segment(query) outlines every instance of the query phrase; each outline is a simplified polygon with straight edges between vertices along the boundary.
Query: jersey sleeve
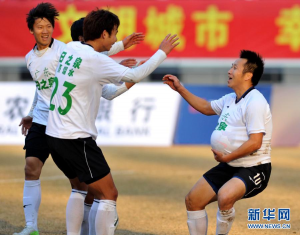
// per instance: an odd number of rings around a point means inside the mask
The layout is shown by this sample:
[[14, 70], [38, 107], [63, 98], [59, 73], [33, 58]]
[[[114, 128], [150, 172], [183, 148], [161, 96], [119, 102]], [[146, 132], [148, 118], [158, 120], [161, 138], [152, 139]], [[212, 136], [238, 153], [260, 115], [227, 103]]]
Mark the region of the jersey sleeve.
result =
[[256, 133], [266, 133], [265, 124], [266, 114], [268, 107], [268, 106], [267, 102], [263, 102], [262, 100], [250, 100], [248, 104], [247, 105], [245, 115], [247, 133], [248, 135]]
[[217, 100], [211, 101], [211, 106], [213, 110], [214, 110], [216, 114], [220, 116], [222, 112], [222, 110], [224, 106], [226, 96], [225, 96], [221, 97], [221, 98]]
[[99, 53], [95, 54], [94, 53], [92, 64], [93, 62], [93, 74], [95, 78], [100, 84], [104, 85], [110, 83], [117, 84], [115, 85], [120, 85], [120, 82], [122, 78], [129, 68], [119, 64], [109, 57]]

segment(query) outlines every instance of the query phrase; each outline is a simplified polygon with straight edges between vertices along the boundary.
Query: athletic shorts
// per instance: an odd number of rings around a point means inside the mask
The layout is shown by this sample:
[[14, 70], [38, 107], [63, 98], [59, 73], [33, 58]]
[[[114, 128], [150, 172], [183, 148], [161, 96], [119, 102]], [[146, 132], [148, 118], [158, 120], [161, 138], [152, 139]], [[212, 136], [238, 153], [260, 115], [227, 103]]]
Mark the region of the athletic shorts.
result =
[[90, 184], [104, 177], [110, 173], [110, 169], [105, 159], [101, 150], [96, 143], [91, 137], [87, 138], [71, 139], [61, 139], [49, 136], [47, 136], [49, 148], [53, 159], [56, 164], [61, 171], [65, 174], [67, 178], [72, 179], [77, 177], [81, 182], [85, 182], [86, 184]]
[[254, 196], [260, 193], [267, 187], [268, 183], [271, 173], [271, 163], [268, 163], [246, 168], [244, 167], [233, 167], [225, 163], [220, 163], [220, 164], [208, 171], [203, 176], [217, 194], [219, 190], [226, 182], [235, 177], [243, 181], [246, 187], [246, 192], [243, 198], [249, 198]]
[[41, 160], [44, 164], [48, 157], [50, 152], [47, 141], [47, 137], [45, 133], [46, 127], [47, 126], [36, 123], [32, 123], [32, 125], [28, 132], [28, 133], [25, 139], [25, 144], [23, 149], [26, 150], [25, 157], [36, 157]]

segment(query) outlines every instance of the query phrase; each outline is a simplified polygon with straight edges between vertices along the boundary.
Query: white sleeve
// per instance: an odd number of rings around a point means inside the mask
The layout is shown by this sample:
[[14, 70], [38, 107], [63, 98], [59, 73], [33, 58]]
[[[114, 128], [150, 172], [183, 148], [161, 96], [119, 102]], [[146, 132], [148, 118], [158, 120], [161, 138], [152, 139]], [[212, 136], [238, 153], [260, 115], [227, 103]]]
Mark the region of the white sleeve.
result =
[[116, 54], [119, 53], [119, 52], [124, 50], [124, 46], [122, 41], [121, 41], [114, 43], [109, 51], [100, 52], [103, 54], [108, 55], [106, 56], [111, 56]]
[[36, 90], [32, 105], [30, 111], [27, 116], [33, 117], [33, 111], [37, 103], [37, 96], [38, 98], [37, 90]]
[[249, 102], [247, 106], [245, 115], [246, 123], [246, 127], [248, 135], [256, 133], [266, 133], [265, 127], [266, 113], [268, 109], [267, 105], [269, 105], [265, 102], [263, 102], [258, 100], [254, 100], [250, 102]]
[[142, 79], [146, 77], [154, 71], [167, 57], [167, 56], [164, 51], [163, 51], [159, 49], [151, 58], [142, 65], [132, 69], [127, 70], [125, 74], [121, 80], [125, 82], [132, 82], [137, 83], [141, 81]]
[[102, 93], [102, 97], [108, 100], [111, 100], [122, 94], [128, 90], [128, 89], [125, 83], [124, 82], [121, 86], [117, 86], [113, 84], [107, 84], [103, 86]]
[[221, 97], [221, 98], [217, 100], [211, 101], [211, 106], [213, 110], [214, 110], [216, 114], [220, 116], [221, 112], [222, 114], [222, 108], [223, 110], [225, 100], [225, 96]]

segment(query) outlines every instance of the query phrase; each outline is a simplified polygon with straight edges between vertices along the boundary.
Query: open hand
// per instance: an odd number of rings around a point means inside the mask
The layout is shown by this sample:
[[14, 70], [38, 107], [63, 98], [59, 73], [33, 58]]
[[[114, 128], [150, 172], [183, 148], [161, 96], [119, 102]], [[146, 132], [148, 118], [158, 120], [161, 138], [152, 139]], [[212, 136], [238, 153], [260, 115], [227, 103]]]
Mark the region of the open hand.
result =
[[130, 67], [130, 68], [136, 65], [137, 63], [136, 59], [130, 58], [128, 59], [123, 60], [119, 63], [122, 65], [126, 67]]
[[124, 49], [126, 49], [134, 45], [139, 44], [144, 40], [145, 36], [143, 33], [134, 33], [126, 37], [121, 41], [123, 41]]
[[20, 123], [19, 126], [21, 126], [22, 135], [26, 136], [32, 124], [32, 117], [28, 116], [22, 118]]
[[179, 39], [176, 34], [171, 36], [171, 34], [168, 34], [164, 39], [160, 45], [159, 49], [163, 50], [166, 54], [167, 56], [179, 43], [180, 42], [175, 42]]
[[171, 89], [176, 90], [174, 91], [178, 91], [179, 88], [183, 86], [182, 85], [177, 77], [173, 75], [169, 74], [168, 74], [164, 76], [162, 80], [165, 81], [162, 83], [169, 85]]

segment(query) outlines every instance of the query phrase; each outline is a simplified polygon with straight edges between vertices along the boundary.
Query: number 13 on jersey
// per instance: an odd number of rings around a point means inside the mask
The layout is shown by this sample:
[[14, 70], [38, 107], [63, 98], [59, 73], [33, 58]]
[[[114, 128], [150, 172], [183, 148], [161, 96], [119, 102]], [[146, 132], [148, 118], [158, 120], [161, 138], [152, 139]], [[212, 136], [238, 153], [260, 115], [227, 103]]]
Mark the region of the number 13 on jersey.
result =
[[[65, 108], [63, 110], [60, 105], [58, 108], [58, 110], [59, 114], [64, 115], [66, 115], [69, 111], [71, 109], [72, 103], [72, 99], [69, 93], [77, 86], [73, 84], [66, 81], [65, 81], [63, 85], [63, 86], [67, 88], [63, 94], [62, 96], [66, 98], [67, 102], [67, 104]], [[52, 100], [56, 93], [58, 88], [58, 80], [56, 76], [54, 79], [55, 87], [52, 93], [50, 101], [50, 111], [52, 111], [55, 109], [55, 105], [53, 103], [52, 105]]]

